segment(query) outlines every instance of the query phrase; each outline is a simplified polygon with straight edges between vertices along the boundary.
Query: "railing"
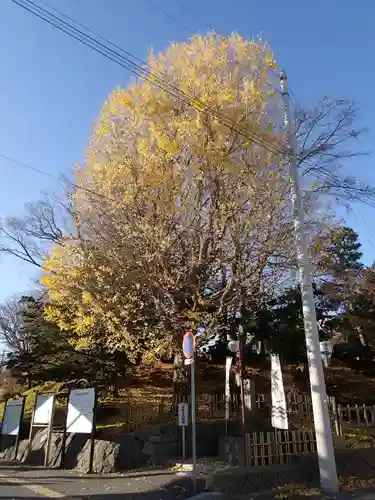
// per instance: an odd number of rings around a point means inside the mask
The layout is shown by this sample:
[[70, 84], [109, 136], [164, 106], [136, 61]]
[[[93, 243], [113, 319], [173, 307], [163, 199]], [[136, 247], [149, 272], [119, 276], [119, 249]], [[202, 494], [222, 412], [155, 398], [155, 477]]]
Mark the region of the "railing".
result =
[[338, 405], [337, 408], [339, 423], [340, 423], [341, 433], [344, 429], [353, 428], [358, 428], [375, 427], [375, 405]]
[[[179, 395], [168, 398], [162, 398], [159, 402], [140, 405], [122, 401], [101, 402], [104, 407], [117, 409], [116, 421], [129, 430], [134, 430], [142, 425], [171, 422], [177, 418], [179, 402], [189, 400]], [[287, 393], [286, 397], [288, 418], [291, 429], [305, 430], [307, 431], [313, 429], [313, 414], [310, 396], [306, 394]], [[225, 396], [221, 394], [201, 394], [196, 397], [197, 422], [224, 421], [225, 417]], [[259, 414], [266, 422], [271, 420], [271, 395], [257, 393], [255, 399], [255, 405]], [[234, 420], [241, 420], [241, 403], [239, 394], [232, 394], [229, 403], [229, 419]], [[334, 398], [329, 398], [330, 413], [333, 427], [339, 434], [338, 414]]]
[[311, 430], [309, 431], [291, 431], [261, 432], [249, 433], [245, 435], [245, 442], [246, 464], [250, 466], [260, 467], [261, 466], [287, 464], [292, 461], [293, 456], [316, 452], [316, 444], [314, 432]]

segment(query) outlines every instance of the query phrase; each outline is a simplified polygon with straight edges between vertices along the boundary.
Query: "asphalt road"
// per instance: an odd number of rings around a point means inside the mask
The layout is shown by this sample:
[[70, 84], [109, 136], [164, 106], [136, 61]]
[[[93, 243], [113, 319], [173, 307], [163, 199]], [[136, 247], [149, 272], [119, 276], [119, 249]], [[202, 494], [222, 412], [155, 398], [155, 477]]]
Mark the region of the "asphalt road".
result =
[[130, 500], [181, 500], [193, 495], [191, 478], [164, 471], [150, 471], [146, 473], [127, 473], [109, 476], [83, 475], [70, 471], [8, 466], [0, 466], [0, 500], [48, 498], [59, 498], [93, 500]]

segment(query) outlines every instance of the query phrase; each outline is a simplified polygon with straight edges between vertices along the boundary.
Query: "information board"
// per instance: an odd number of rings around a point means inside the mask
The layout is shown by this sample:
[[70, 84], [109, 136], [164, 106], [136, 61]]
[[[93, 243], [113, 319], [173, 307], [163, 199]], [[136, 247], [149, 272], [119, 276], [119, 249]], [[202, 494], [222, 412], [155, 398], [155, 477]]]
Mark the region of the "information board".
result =
[[1, 431], [1, 435], [11, 435], [18, 436], [19, 432], [23, 409], [24, 398], [19, 398], [21, 399], [7, 401], [5, 408]]
[[33, 424], [38, 425], [48, 425], [50, 421], [52, 414], [53, 405], [54, 399], [54, 395], [46, 394], [41, 394], [37, 396], [35, 411]]
[[70, 392], [66, 428], [66, 432], [71, 433], [81, 433], [88, 434], [92, 433], [93, 427], [94, 410], [95, 400], [95, 388], [89, 388], [87, 389], [75, 389]]

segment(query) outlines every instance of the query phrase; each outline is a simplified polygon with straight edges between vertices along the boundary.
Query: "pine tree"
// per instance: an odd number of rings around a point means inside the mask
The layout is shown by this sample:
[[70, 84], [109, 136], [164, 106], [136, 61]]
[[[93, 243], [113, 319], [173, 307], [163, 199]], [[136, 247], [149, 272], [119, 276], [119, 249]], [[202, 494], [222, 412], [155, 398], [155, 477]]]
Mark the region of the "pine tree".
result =
[[343, 227], [331, 231], [323, 242], [324, 247], [318, 262], [318, 267], [323, 275], [320, 280], [321, 282], [320, 288], [323, 293], [327, 295], [327, 299], [330, 300], [332, 308], [336, 310], [337, 314], [341, 313], [348, 307], [348, 302], [352, 297], [361, 274], [363, 267], [361, 260], [362, 254], [360, 250], [361, 245], [358, 239], [358, 234], [351, 228], [347, 227]]
[[365, 269], [357, 288], [350, 298], [345, 314], [343, 316], [342, 325], [348, 338], [358, 338], [363, 346], [368, 346], [375, 347], [375, 264], [369, 268]]

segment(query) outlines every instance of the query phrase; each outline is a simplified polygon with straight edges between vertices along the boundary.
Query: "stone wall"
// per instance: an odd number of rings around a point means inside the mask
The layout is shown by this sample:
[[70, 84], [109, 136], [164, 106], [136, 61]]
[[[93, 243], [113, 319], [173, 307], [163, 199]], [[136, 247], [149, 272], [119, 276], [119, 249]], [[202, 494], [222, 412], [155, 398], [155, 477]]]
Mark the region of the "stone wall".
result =
[[[118, 429], [111, 431], [99, 431], [94, 442], [93, 465], [93, 472], [100, 473], [107, 473], [138, 468], [145, 465], [160, 466], [168, 464], [172, 460], [180, 460], [182, 447], [181, 436], [181, 429], [174, 424], [163, 424], [140, 428], [132, 433], [126, 433]], [[53, 431], [48, 467], [61, 467], [87, 472], [89, 468], [91, 445], [91, 441], [87, 435], [79, 434], [68, 434], [65, 438], [65, 447], [63, 433], [59, 431]], [[16, 460], [29, 465], [44, 465], [47, 440], [47, 429], [37, 430], [30, 444], [27, 439], [21, 439]], [[197, 456], [216, 456], [218, 452], [218, 443], [219, 437], [223, 430], [222, 424], [212, 423], [197, 423]], [[14, 456], [14, 440], [3, 444], [0, 459], [12, 460]], [[186, 434], [186, 444], [187, 456], [191, 455], [191, 429], [188, 427]]]
[[[212, 473], [207, 482], [206, 489], [228, 496], [235, 495], [249, 495], [262, 492], [271, 491], [276, 488], [290, 484], [301, 484], [319, 487], [319, 468], [316, 454], [296, 456], [293, 463], [285, 465], [276, 465], [261, 467], [235, 467], [216, 471]], [[338, 475], [342, 478], [355, 477], [361, 480], [372, 479], [375, 475], [375, 448], [348, 450], [336, 452], [336, 460]]]
[[245, 466], [245, 442], [244, 437], [224, 436], [220, 436], [218, 443], [218, 456], [221, 461], [230, 465], [235, 466]]

